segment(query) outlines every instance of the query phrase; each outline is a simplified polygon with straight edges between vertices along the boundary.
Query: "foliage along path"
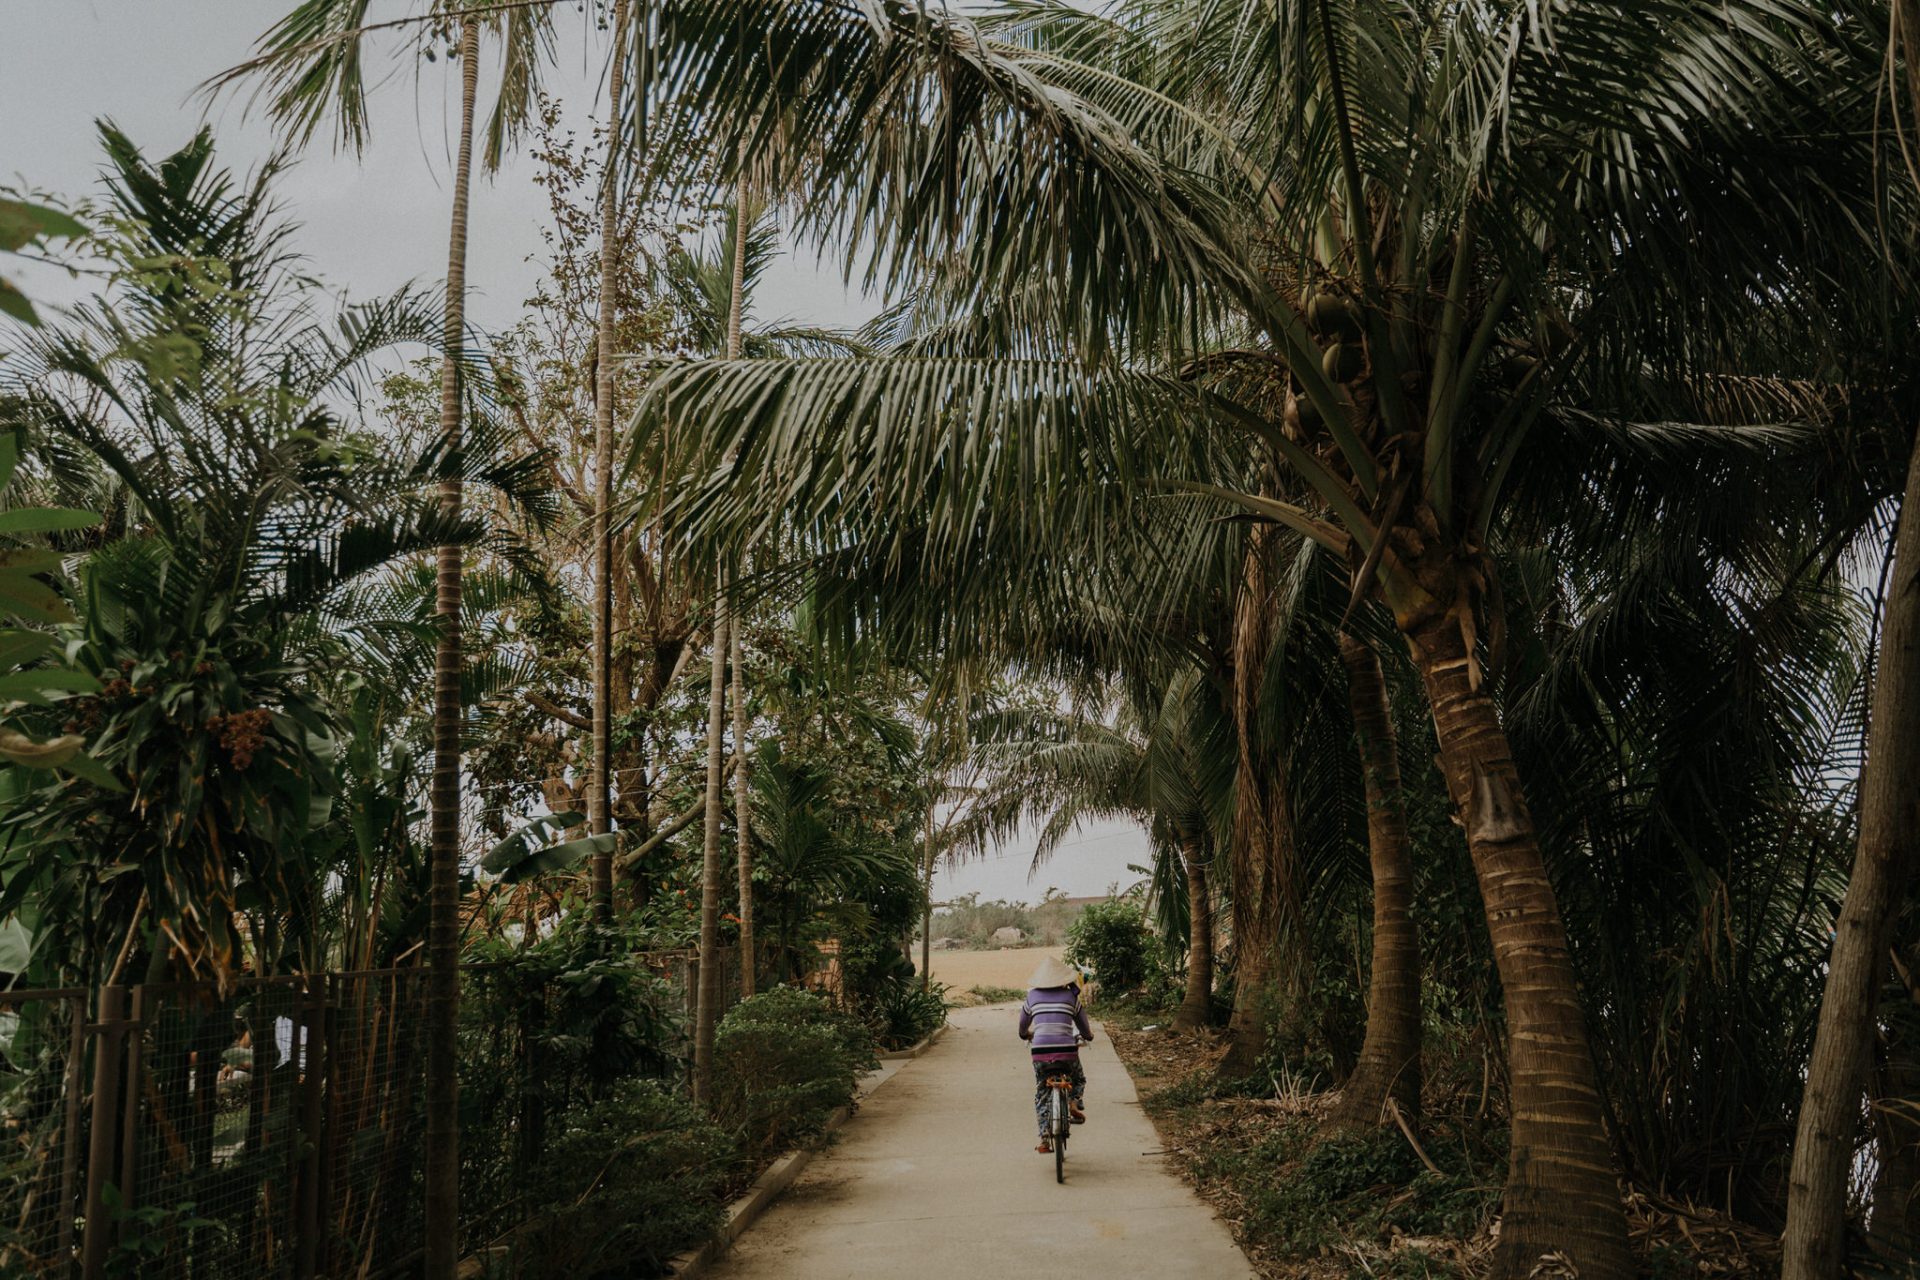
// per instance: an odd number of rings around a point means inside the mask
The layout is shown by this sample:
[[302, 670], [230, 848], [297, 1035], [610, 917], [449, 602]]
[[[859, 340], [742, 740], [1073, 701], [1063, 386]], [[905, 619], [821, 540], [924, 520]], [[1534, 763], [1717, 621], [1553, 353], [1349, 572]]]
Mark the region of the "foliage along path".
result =
[[1160, 1140], [1140, 1106], [1131, 1080], [1100, 1027], [1082, 1055], [1089, 1077], [1089, 1123], [1077, 1128], [1069, 1147], [1066, 1185], [1055, 1184], [1053, 1158], [1035, 1153], [1031, 1068], [1015, 1030], [1017, 1007], [1004, 1004], [953, 1011], [949, 1032], [928, 1054], [907, 1064], [867, 1098], [834, 1147], [822, 1155], [712, 1273], [716, 1280], [932, 1280], [1025, 1272], [1057, 1279], [1134, 1276], [1227, 1280], [1254, 1275], [1226, 1228], [1158, 1156]]

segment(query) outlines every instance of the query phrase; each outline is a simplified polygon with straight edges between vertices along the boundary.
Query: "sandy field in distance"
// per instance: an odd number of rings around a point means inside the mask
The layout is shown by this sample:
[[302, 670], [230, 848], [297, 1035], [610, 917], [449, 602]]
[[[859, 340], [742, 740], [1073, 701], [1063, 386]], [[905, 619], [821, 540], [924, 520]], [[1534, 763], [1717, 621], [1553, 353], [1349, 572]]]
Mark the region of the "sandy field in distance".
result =
[[931, 956], [931, 975], [934, 981], [946, 983], [950, 987], [949, 998], [957, 1003], [974, 1003], [968, 993], [973, 986], [986, 986], [1025, 989], [1027, 979], [1044, 956], [1060, 957], [1063, 951], [1061, 946], [972, 951], [934, 951]]

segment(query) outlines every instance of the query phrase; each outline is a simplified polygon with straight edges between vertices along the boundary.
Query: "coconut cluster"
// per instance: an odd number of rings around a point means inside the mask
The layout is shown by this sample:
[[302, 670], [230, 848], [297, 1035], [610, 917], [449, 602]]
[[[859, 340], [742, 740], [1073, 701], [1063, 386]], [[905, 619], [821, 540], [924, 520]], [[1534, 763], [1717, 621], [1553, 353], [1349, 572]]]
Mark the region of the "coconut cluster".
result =
[[1361, 377], [1367, 366], [1359, 313], [1351, 301], [1329, 290], [1320, 290], [1310, 298], [1305, 309], [1308, 329], [1318, 338], [1329, 341], [1322, 355], [1322, 370], [1329, 380], [1338, 384], [1350, 383]]

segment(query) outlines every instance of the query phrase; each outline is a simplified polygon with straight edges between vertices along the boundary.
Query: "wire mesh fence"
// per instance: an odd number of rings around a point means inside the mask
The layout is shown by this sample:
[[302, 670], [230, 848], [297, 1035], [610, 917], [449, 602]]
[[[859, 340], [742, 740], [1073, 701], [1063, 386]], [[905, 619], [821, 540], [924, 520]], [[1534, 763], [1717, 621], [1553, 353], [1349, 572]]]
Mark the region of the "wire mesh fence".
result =
[[[166, 1280], [348, 1276], [369, 1280], [415, 1273], [420, 1265], [424, 1217], [426, 971], [414, 968], [240, 981], [225, 992], [206, 982], [0, 994], [0, 1277], [134, 1275]], [[547, 1025], [554, 981], [506, 965], [464, 967], [460, 1040], [461, 1218], [463, 1253], [483, 1252], [523, 1221], [533, 1173], [548, 1139], [593, 1092]], [[698, 973], [677, 953], [645, 961], [691, 1009]]]
[[[158, 984], [133, 989], [125, 1045], [117, 1169], [88, 1171], [93, 1181], [112, 1190], [104, 1205], [114, 1218], [113, 1255], [122, 1264], [140, 1260], [142, 1274], [181, 1280], [237, 1274], [245, 1267], [262, 1276], [295, 1275], [301, 1248], [312, 1250], [311, 1222], [318, 1177], [310, 1131], [323, 1080], [314, 1046], [325, 1015], [326, 986], [292, 979], [244, 980], [227, 993], [202, 984]], [[96, 1098], [94, 1124], [103, 1121]]]
[[85, 992], [75, 990], [43, 990], [0, 994], [0, 1134], [4, 1134], [0, 1174], [8, 1193], [0, 1208], [0, 1276], [63, 1275], [72, 1255], [75, 1221], [86, 1138], [83, 1103], [84, 1081]]

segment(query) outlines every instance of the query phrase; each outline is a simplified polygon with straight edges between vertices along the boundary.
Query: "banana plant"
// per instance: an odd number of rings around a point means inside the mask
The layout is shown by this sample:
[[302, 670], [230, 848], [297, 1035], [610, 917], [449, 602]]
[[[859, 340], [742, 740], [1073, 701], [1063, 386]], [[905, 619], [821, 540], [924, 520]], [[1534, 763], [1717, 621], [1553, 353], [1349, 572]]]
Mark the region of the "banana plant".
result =
[[482, 860], [481, 867], [508, 885], [517, 884], [536, 876], [571, 870], [583, 860], [595, 854], [611, 853], [618, 840], [614, 833], [603, 833], [550, 843], [550, 836], [578, 827], [587, 820], [585, 815], [574, 810], [539, 816], [524, 824], [492, 847]]

